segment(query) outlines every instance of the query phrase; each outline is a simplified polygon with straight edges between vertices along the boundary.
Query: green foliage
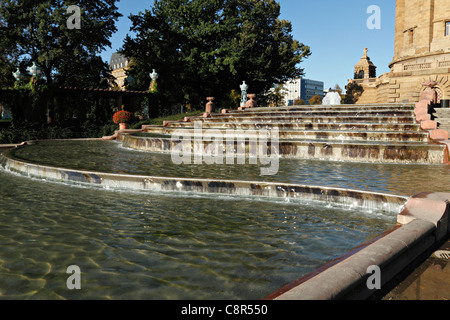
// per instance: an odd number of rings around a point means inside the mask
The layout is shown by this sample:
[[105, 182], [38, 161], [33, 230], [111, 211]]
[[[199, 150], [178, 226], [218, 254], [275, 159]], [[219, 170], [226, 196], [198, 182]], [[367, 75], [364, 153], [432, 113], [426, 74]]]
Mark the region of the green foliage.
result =
[[279, 84], [267, 95], [266, 96], [266, 103], [267, 103], [271, 106], [277, 107], [283, 104], [283, 100], [287, 92], [283, 84]]
[[101, 126], [94, 125], [87, 122], [78, 127], [73, 127], [45, 126], [34, 124], [25, 123], [20, 126], [14, 126], [10, 128], [0, 130], [0, 144], [17, 144], [26, 141], [36, 140], [55, 139], [93, 138], [99, 138], [105, 136], [111, 136], [119, 128], [114, 124], [108, 124]]
[[353, 81], [346, 86], [346, 93], [345, 97], [343, 101], [344, 104], [355, 104], [359, 99], [364, 91], [363, 87]]
[[[113, 0], [73, 1], [69, 3], [61, 0], [52, 1], [46, 0], [33, 1], [21, 0], [5, 0], [0, 3], [0, 89], [8, 86], [9, 90], [0, 90], [0, 101], [11, 109], [14, 125], [19, 126], [25, 122], [36, 123], [43, 125], [50, 123], [59, 127], [70, 122], [78, 126], [88, 120], [97, 125], [105, 123], [111, 119], [111, 103], [100, 102], [88, 96], [68, 97], [55, 94], [54, 88], [59, 87], [107, 88], [110, 76], [107, 63], [100, 57], [101, 50], [111, 46], [109, 39], [117, 30], [115, 23], [121, 15]], [[68, 5], [77, 5], [81, 10], [81, 30], [69, 29], [66, 22], [72, 14], [67, 12]], [[38, 79], [30, 79], [25, 70], [35, 61], [42, 70], [42, 76]], [[11, 73], [18, 67], [25, 76], [23, 82], [15, 82]]]
[[167, 106], [178, 103], [189, 104], [195, 107], [204, 107], [206, 96], [215, 96], [218, 107], [229, 107], [231, 90], [237, 89], [244, 79], [249, 86], [249, 93], [264, 93], [276, 83], [281, 83], [289, 79], [301, 76], [304, 71], [297, 66], [302, 60], [310, 55], [309, 47], [293, 39], [291, 22], [279, 19], [280, 5], [273, 0], [156, 0], [151, 9], [137, 15], [129, 16], [133, 24], [131, 30], [137, 35], [133, 38], [127, 35], [124, 44], [122, 53], [133, 60], [130, 71], [139, 89], [146, 90], [149, 86], [148, 74], [155, 68], [160, 75], [158, 82], [158, 90], [160, 94], [160, 105]]
[[194, 111], [186, 113], [174, 115], [155, 118], [148, 120], [141, 121], [130, 126], [131, 129], [139, 129], [144, 125], [162, 125], [164, 121], [178, 121], [184, 119], [184, 117], [191, 117], [196, 116], [202, 113], [201, 111]]
[[68, 3], [61, 0], [49, 1], [3, 0], [0, 5], [0, 46], [3, 52], [3, 57], [14, 56], [21, 64], [22, 71], [34, 61], [41, 67], [45, 79], [48, 84], [87, 86], [107, 83], [101, 80], [108, 74], [108, 67], [99, 55], [104, 48], [112, 46], [109, 39], [117, 29], [115, 23], [120, 16], [113, 0], [77, 1], [71, 1], [70, 5], [78, 5], [81, 10], [81, 30], [69, 29], [66, 22], [72, 14], [67, 12]]
[[303, 105], [307, 104], [306, 103], [303, 99], [299, 98], [296, 98], [293, 103], [293, 104], [297, 106], [298, 104], [298, 106]]

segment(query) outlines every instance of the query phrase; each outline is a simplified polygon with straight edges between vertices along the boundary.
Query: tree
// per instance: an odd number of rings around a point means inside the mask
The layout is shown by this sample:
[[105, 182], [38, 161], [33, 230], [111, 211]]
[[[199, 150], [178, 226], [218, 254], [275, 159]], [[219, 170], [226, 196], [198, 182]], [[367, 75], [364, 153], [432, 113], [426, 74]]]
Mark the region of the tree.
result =
[[312, 97], [309, 101], [310, 105], [318, 105], [322, 103], [322, 98], [318, 95], [316, 95]]
[[121, 53], [134, 60], [134, 67], [129, 70], [141, 89], [148, 87], [148, 73], [156, 67], [160, 76], [158, 81], [163, 104], [181, 103], [204, 107], [206, 96], [214, 96], [219, 106], [228, 100], [229, 93], [245, 80], [249, 86], [249, 93], [263, 93], [268, 91], [273, 85], [303, 75], [303, 70], [297, 66], [310, 55], [309, 47], [293, 39], [291, 22], [278, 19], [280, 12], [280, 6], [275, 0], [155, 0], [153, 7], [143, 13], [130, 16], [132, 23], [131, 31], [136, 33], [134, 39], [127, 35]]
[[364, 90], [362, 86], [361, 86], [355, 82], [350, 82], [346, 87], [346, 93], [344, 101], [345, 104], [354, 104], [358, 101]]
[[73, 13], [67, 12], [68, 8], [66, 1], [58, 0], [41, 0], [37, 1], [15, 0], [3, 0], [0, 5], [0, 46], [7, 56], [14, 54], [20, 63], [22, 71], [33, 62], [37, 63], [43, 71], [44, 78], [47, 84], [88, 86], [98, 84], [101, 78], [108, 74], [108, 66], [99, 56], [102, 50], [111, 46], [109, 39], [113, 33], [117, 31], [115, 23], [121, 15], [117, 10], [114, 0], [72, 1], [71, 5], [77, 5], [81, 10], [81, 29], [74, 29], [68, 28], [67, 23]]
[[92, 115], [101, 113], [98, 109], [99, 104], [94, 102], [92, 106], [81, 98], [73, 99], [69, 103], [53, 96], [53, 88], [59, 86], [94, 87], [108, 87], [109, 69], [108, 64], [102, 60], [100, 53], [107, 47], [111, 46], [109, 39], [117, 29], [115, 23], [121, 15], [118, 11], [114, 0], [72, 1], [70, 5], [77, 5], [80, 10], [81, 29], [70, 28], [68, 22], [73, 16], [73, 12], [69, 11], [65, 1], [59, 0], [39, 0], [35, 1], [19, 0], [5, 0], [0, 3], [0, 69], [8, 71], [6, 82], [1, 80], [3, 85], [11, 85], [11, 66], [19, 67], [24, 74], [33, 61], [41, 68], [43, 75], [39, 80], [33, 79], [28, 75], [25, 80], [29, 84], [23, 85], [15, 84], [16, 92], [10, 92], [9, 97], [1, 96], [2, 100], [11, 105], [14, 124], [20, 123], [24, 120], [42, 123], [53, 123], [56, 118], [60, 122], [65, 121], [64, 114], [72, 120], [75, 113], [80, 114], [80, 121], [85, 118], [87, 113]]
[[267, 96], [267, 103], [271, 106], [277, 107], [278, 106], [282, 103], [287, 92], [286, 91], [283, 84], [279, 84], [274, 88], [273, 88]]
[[293, 103], [293, 105], [297, 106], [304, 105], [305, 105], [305, 101], [299, 97], [295, 99]]
[[[17, 55], [15, 51], [11, 51], [7, 52], [6, 48], [4, 46], [0, 46], [0, 88], [5, 87], [9, 87], [14, 84], [14, 80], [11, 73], [16, 71], [15, 66], [17, 62]], [[0, 30], [6, 27], [6, 25], [0, 17]]]

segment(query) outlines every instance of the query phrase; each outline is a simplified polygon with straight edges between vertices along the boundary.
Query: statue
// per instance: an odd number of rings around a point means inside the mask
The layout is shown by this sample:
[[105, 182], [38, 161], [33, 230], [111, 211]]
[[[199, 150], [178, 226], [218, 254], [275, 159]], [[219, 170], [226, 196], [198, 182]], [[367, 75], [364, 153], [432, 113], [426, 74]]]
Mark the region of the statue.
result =
[[248, 86], [244, 80], [243, 83], [240, 87], [241, 91], [241, 107], [245, 106], [247, 102], [247, 94]]

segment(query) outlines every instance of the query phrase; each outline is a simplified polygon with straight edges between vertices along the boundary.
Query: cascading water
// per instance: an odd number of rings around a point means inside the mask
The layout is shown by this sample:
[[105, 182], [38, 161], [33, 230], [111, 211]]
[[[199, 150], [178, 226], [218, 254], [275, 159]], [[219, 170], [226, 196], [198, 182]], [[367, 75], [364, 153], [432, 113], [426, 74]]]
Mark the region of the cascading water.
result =
[[[308, 107], [250, 110], [200, 119], [204, 129], [270, 130], [278, 127], [280, 136], [279, 170], [274, 175], [260, 176], [260, 164], [250, 164], [250, 158], [243, 164], [173, 164], [169, 153], [176, 144], [170, 137], [176, 129], [194, 130], [194, 122], [173, 122], [164, 127], [147, 126], [145, 134], [119, 134], [119, 141], [40, 141], [5, 152], [1, 157], [0, 212], [0, 243], [4, 249], [0, 253], [0, 298], [63, 299], [258, 299], [395, 225], [395, 219], [408, 197], [422, 191], [421, 181], [427, 181], [429, 189], [445, 191], [450, 187], [435, 177], [450, 177], [448, 167], [442, 165], [443, 146], [431, 144], [410, 115], [411, 106], [370, 106], [370, 111], [351, 118], [354, 106]], [[68, 291], [66, 268], [77, 264], [82, 270], [84, 292]], [[435, 163], [432, 171], [426, 163]], [[377, 119], [369, 120], [371, 111]], [[386, 115], [395, 108], [395, 115]], [[150, 149], [158, 152], [141, 152]]]

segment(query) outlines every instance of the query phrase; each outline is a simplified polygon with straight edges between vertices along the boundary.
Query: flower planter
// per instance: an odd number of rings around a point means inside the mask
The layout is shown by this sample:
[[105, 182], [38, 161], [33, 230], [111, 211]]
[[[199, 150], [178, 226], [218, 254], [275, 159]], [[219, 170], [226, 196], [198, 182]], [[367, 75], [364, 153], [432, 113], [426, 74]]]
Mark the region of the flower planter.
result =
[[126, 111], [119, 111], [114, 114], [113, 119], [114, 123], [119, 124], [119, 129], [122, 130], [128, 129], [129, 123], [129, 122], [133, 120], [133, 113]]

